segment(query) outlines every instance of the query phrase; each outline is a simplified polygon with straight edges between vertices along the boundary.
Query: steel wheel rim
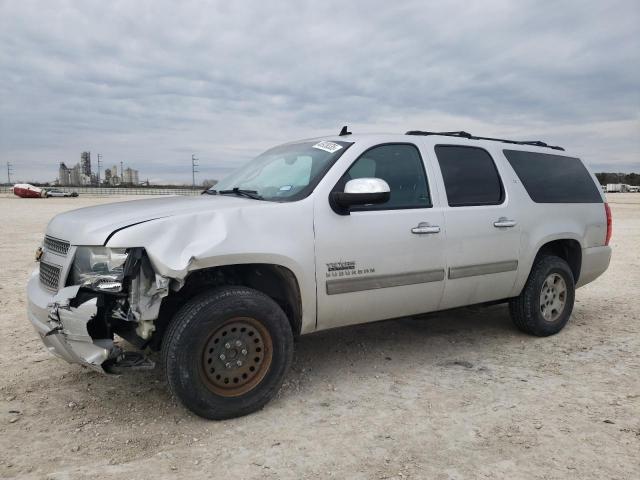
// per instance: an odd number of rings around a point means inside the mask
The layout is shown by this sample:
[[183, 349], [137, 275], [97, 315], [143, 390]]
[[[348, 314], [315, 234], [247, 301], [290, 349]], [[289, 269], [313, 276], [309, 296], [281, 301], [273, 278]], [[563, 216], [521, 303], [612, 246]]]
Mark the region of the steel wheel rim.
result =
[[557, 273], [552, 273], [546, 277], [542, 285], [540, 296], [540, 311], [544, 320], [548, 322], [554, 322], [563, 314], [567, 299], [567, 288], [566, 283], [562, 276]]
[[211, 334], [204, 343], [201, 355], [201, 373], [207, 387], [215, 394], [226, 397], [235, 397], [246, 393], [256, 387], [262, 380], [268, 371], [272, 361], [272, 337], [262, 323], [252, 317], [235, 317], [228, 320]]

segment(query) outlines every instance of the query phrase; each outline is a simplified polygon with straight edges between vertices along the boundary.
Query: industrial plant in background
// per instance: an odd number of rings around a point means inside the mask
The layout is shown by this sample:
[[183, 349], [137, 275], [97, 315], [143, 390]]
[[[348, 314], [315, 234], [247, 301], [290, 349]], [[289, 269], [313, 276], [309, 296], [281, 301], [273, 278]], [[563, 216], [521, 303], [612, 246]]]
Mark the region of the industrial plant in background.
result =
[[137, 170], [129, 168], [127, 168], [122, 171], [120, 177], [118, 174], [118, 167], [114, 165], [109, 170], [109, 168], [105, 170], [105, 177], [103, 183], [105, 185], [113, 186], [120, 185], [139, 185], [139, 174]]
[[131, 168], [123, 168], [122, 162], [119, 170], [116, 165], [105, 170], [103, 179], [100, 178], [100, 173], [99, 168], [101, 155], [98, 155], [98, 173], [92, 173], [91, 164], [91, 154], [88, 150], [81, 154], [81, 161], [73, 167], [69, 168], [64, 162], [60, 163], [59, 168], [58, 185], [63, 186], [111, 186], [134, 185], [139, 185], [139, 171]]

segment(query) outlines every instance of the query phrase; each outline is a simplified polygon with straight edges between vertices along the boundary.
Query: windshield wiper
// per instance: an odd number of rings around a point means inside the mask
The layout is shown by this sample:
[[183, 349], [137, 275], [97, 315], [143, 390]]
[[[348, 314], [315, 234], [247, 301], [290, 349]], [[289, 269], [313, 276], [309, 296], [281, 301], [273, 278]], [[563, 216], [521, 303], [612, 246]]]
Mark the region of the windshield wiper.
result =
[[227, 190], [223, 190], [216, 192], [222, 195], [229, 194], [233, 194], [241, 196], [245, 196], [245, 197], [258, 200], [262, 200], [263, 198], [257, 191], [253, 190], [249, 190], [241, 189], [237, 187], [232, 188], [234, 189]]

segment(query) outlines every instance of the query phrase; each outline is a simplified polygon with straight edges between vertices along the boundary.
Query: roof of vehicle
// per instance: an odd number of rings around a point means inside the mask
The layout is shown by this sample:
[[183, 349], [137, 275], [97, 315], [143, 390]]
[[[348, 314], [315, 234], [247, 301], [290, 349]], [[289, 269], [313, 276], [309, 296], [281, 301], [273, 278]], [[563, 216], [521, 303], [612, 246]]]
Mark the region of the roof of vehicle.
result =
[[545, 152], [545, 153], [565, 155], [563, 146], [550, 145], [543, 141], [537, 140], [518, 140], [479, 136], [476, 136], [464, 131], [446, 132], [437, 132], [417, 130], [413, 130], [409, 131], [404, 134], [366, 133], [355, 133], [347, 132], [344, 127], [340, 135], [325, 136], [306, 139], [290, 143], [296, 143], [300, 141], [345, 141], [349, 142], [366, 141], [394, 142], [405, 141], [410, 141], [416, 137], [427, 137], [463, 145], [468, 142], [472, 145], [494, 144], [499, 143], [504, 144], [504, 148], [514, 148], [531, 151]]

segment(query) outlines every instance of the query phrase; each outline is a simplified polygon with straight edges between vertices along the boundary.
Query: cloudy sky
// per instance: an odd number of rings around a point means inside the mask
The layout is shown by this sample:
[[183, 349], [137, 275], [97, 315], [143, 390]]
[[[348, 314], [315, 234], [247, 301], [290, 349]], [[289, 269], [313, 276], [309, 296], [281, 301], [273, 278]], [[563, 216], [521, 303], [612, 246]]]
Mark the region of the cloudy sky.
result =
[[171, 182], [191, 182], [190, 157], [194, 151], [201, 160], [199, 178], [219, 178], [235, 166], [271, 146], [289, 140], [337, 132], [344, 123], [357, 132], [403, 132], [409, 129], [464, 130], [477, 134], [549, 141], [575, 150], [597, 170], [640, 171], [640, 1], [438, 1], [277, 1], [261, 2], [0, 0], [0, 181], [6, 181], [6, 161], [13, 163], [16, 177], [23, 180], [54, 180], [58, 163], [76, 164], [83, 149], [102, 154], [106, 166], [121, 162], [140, 170], [141, 179]]

